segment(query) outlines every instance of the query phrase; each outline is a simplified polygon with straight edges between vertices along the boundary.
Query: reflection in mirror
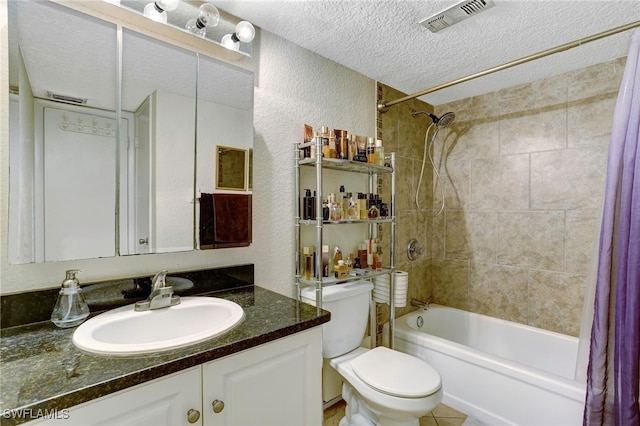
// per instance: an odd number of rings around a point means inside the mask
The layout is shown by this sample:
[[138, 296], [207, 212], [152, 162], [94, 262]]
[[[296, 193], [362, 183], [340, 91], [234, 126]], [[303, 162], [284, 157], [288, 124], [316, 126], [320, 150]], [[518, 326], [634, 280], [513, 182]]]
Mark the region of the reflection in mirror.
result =
[[[247, 187], [250, 165], [248, 151], [253, 145], [253, 74], [249, 72], [200, 55], [198, 71], [198, 102], [196, 174], [196, 183], [200, 207], [196, 211], [199, 223], [197, 240], [199, 248], [218, 248], [250, 245], [251, 240], [251, 192]], [[240, 169], [241, 176], [237, 180], [240, 184], [222, 190], [216, 187], [218, 174], [217, 163], [219, 146], [230, 148], [230, 152], [241, 152], [242, 167], [233, 167], [236, 171]]]
[[[10, 156], [8, 260], [10, 264], [108, 257], [120, 255], [192, 250], [198, 246], [200, 192], [220, 192], [215, 189], [215, 146], [219, 144], [249, 151], [253, 140], [253, 72], [192, 52], [182, 39], [183, 49], [129, 29], [127, 23], [96, 11], [96, 16], [115, 21], [118, 25], [89, 16], [54, 2], [8, 0], [10, 103]], [[148, 20], [131, 12], [130, 22], [143, 32]], [[245, 217], [246, 229], [239, 229], [246, 246], [250, 233], [250, 217]], [[194, 36], [193, 50], [203, 51], [199, 38]], [[251, 189], [251, 165], [247, 164], [248, 182]], [[247, 199], [251, 196], [250, 189], [238, 192]], [[208, 246], [227, 247], [235, 242]], [[196, 140], [198, 156], [195, 160]]]
[[129, 164], [128, 201], [128, 226], [121, 229], [121, 254], [134, 254], [194, 250], [194, 177], [197, 54], [132, 31], [123, 29], [122, 115], [132, 114], [134, 134], [125, 165]]
[[[10, 194], [8, 259], [11, 264], [114, 256], [116, 252], [115, 224], [116, 198], [116, 161], [118, 154], [116, 135], [116, 26], [87, 16], [50, 2], [30, 2], [10, 0], [8, 4], [10, 83]], [[65, 25], [50, 25], [59, 21]]]

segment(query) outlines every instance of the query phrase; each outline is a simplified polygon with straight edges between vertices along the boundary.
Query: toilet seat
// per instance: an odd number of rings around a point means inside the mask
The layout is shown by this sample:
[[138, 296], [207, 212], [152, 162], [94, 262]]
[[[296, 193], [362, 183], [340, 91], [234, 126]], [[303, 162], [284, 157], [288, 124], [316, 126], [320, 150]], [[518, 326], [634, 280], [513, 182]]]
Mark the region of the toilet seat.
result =
[[439, 374], [429, 365], [416, 357], [380, 346], [370, 350], [352, 359], [350, 363], [353, 371], [364, 383], [380, 392], [393, 396], [405, 398], [422, 398], [433, 394], [441, 388], [441, 379]]

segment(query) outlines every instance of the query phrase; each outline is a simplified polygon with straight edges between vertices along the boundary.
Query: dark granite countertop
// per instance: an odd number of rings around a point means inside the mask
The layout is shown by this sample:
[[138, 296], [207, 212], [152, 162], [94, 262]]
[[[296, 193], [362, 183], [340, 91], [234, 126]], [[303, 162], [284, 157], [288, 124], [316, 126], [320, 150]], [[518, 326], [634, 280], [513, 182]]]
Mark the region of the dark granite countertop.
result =
[[215, 293], [214, 296], [231, 300], [244, 307], [245, 317], [243, 322], [228, 333], [210, 340], [183, 348], [146, 356], [112, 357], [93, 355], [81, 352], [73, 345], [71, 338], [75, 328], [59, 329], [48, 321], [3, 330], [0, 347], [0, 424], [5, 425], [19, 424], [31, 419], [19, 414], [26, 412], [34, 415], [41, 410], [61, 410], [157, 378], [320, 325], [330, 319], [328, 311], [316, 316], [316, 308], [262, 288], [252, 287]]

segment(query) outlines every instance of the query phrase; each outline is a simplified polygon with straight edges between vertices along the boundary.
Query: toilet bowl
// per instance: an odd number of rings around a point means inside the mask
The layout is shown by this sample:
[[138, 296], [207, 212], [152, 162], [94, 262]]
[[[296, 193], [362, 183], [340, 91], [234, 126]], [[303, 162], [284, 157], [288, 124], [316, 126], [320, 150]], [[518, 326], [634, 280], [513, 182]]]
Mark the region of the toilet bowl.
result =
[[[429, 413], [442, 401], [443, 393], [440, 377], [436, 370], [419, 358], [384, 347], [369, 349], [359, 347], [366, 329], [373, 285], [367, 281], [357, 281], [323, 288], [323, 308], [331, 312], [331, 321], [323, 325], [323, 355], [343, 379], [342, 396], [346, 403], [345, 416], [340, 422], [340, 426], [378, 425], [383, 426], [391, 425], [400, 426], [419, 425], [419, 418]], [[315, 305], [315, 288], [308, 287], [301, 290], [301, 297], [304, 302]]]
[[330, 364], [344, 379], [342, 396], [347, 403], [344, 420], [340, 422], [340, 426], [355, 425], [419, 425], [419, 418], [429, 413], [442, 401], [443, 393], [440, 376], [434, 369], [422, 360], [406, 354], [383, 347], [372, 349], [359, 348], [344, 355], [331, 359]]

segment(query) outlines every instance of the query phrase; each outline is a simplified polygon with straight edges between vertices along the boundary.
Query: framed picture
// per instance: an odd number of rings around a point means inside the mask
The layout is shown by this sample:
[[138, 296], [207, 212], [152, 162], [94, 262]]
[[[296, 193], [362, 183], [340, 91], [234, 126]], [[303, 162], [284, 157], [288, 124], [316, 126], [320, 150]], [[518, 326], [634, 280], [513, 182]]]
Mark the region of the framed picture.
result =
[[247, 150], [218, 145], [216, 148], [216, 189], [245, 191], [247, 187], [246, 180], [246, 160]]

